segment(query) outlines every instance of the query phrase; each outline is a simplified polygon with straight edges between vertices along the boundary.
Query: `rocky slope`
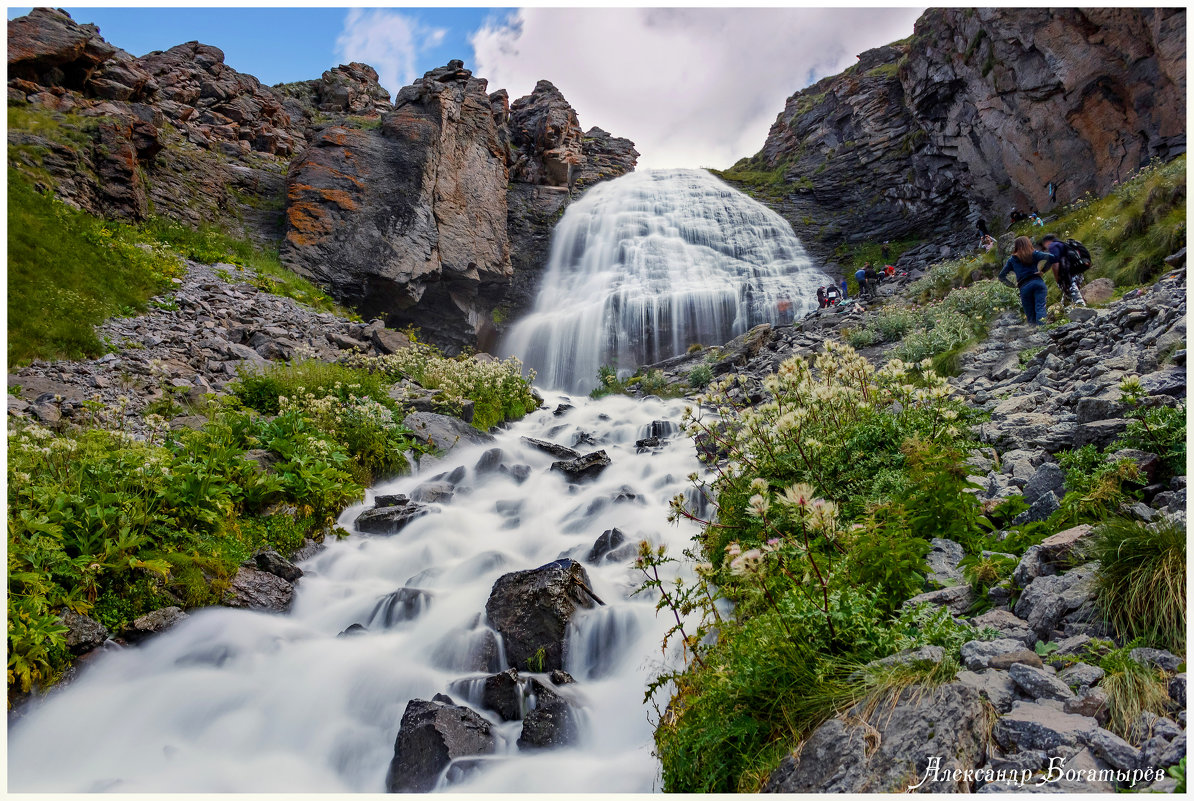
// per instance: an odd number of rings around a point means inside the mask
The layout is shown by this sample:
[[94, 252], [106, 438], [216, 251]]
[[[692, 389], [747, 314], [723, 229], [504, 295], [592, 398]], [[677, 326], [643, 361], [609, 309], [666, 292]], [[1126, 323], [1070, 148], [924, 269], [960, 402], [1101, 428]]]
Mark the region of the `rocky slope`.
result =
[[792, 96], [772, 127], [763, 149], [745, 165], [754, 170], [779, 170], [783, 177], [782, 199], [772, 200], [804, 239], [829, 244], [917, 237], [972, 227], [974, 219], [1005, 220], [1012, 208], [1049, 210], [1053, 204], [1046, 187], [1056, 185], [1056, 204], [1069, 203], [1089, 191], [1099, 195], [1151, 159], [1167, 160], [1185, 151], [1185, 9], [931, 9], [920, 18], [910, 39], [862, 53], [857, 64]]
[[104, 41], [95, 26], [78, 24], [62, 11], [41, 8], [9, 22], [9, 164], [37, 185], [94, 214], [139, 222], [156, 213], [195, 226], [213, 223], [280, 249], [287, 264], [369, 315], [384, 314], [393, 328], [413, 323], [450, 350], [491, 346], [497, 334], [492, 312], [499, 307], [498, 324], [529, 302], [538, 272], [546, 261], [550, 229], [568, 201], [587, 185], [632, 170], [638, 154], [628, 140], [614, 138], [597, 128], [584, 133], [572, 108], [547, 80], [510, 106], [505, 91], [488, 95], [486, 83], [453, 61], [400, 91], [393, 105], [371, 66], [358, 63], [337, 66], [315, 80], [270, 87], [228, 66], [220, 49], [195, 41], [135, 58]]
[[[1172, 791], [1175, 783], [1163, 773], [1186, 755], [1186, 679], [1183, 656], [1149, 648], [1134, 648], [1130, 657], [1166, 672], [1169, 694], [1167, 717], [1143, 711], [1133, 723], [1129, 742], [1107, 728], [1111, 690], [1099, 686], [1105, 674], [1090, 651], [1112, 637], [1095, 605], [1096, 564], [1085, 555], [1093, 527], [1084, 524], [1055, 534], [1024, 552], [1011, 578], [988, 591], [989, 611], [971, 618], [967, 611], [976, 599], [958, 564], [965, 554], [960, 543], [933, 539], [925, 593], [906, 602], [939, 605], [979, 629], [992, 628], [995, 638], [963, 645], [962, 668], [955, 680], [931, 690], [907, 690], [876, 709], [863, 703], [817, 728], [769, 777], [764, 792], [899, 792], [925, 778], [924, 792], [1025, 792], [1057, 765], [1065, 771], [1096, 771], [1095, 775], [1056, 774], [1047, 791], [1110, 792], [1130, 785]], [[1029, 508], [1013, 521], [1017, 524], [1046, 520], [1068, 492], [1056, 453], [1090, 444], [1106, 450], [1128, 425], [1121, 381], [1135, 376], [1143, 388], [1145, 406], [1177, 406], [1186, 400], [1186, 272], [1184, 250], [1167, 259], [1174, 268], [1154, 283], [1102, 308], [1070, 308], [1066, 324], [1044, 331], [1022, 325], [1018, 311], [997, 318], [986, 340], [965, 355], [952, 385], [959, 396], [991, 417], [975, 431], [984, 446], [966, 464], [985, 504], [1021, 496]], [[792, 326], [760, 326], [719, 350], [712, 372], [744, 375], [740, 399], [756, 404], [770, 399], [761, 381], [792, 355], [814, 356], [843, 328], [856, 327], [867, 312], [856, 306], [817, 311]], [[1140, 521], [1186, 523], [1186, 476], [1158, 481], [1159, 456], [1137, 450], [1118, 450], [1113, 458], [1133, 460], [1141, 471], [1141, 499], [1122, 511]], [[709, 353], [695, 353], [656, 366], [670, 383], [680, 383]], [[915, 275], [927, 267], [925, 250], [900, 260], [912, 274], [883, 288], [885, 296], [899, 298]], [[943, 649], [931, 646], [887, 658], [925, 665], [943, 661]], [[886, 360], [886, 347], [863, 351], [876, 363]]]

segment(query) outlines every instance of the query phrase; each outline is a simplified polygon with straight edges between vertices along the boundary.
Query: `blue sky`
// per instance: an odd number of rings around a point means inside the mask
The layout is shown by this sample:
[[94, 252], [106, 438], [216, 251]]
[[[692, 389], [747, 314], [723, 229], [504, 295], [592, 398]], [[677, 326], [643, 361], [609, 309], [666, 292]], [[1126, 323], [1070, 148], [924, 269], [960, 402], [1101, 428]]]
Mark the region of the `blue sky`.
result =
[[[75, 21], [97, 23], [105, 39], [137, 56], [193, 40], [221, 47], [227, 64], [268, 84], [313, 79], [329, 68], [355, 59], [376, 68], [382, 85], [392, 94], [427, 71], [458, 57], [479, 77], [489, 79], [489, 91], [506, 88], [512, 101], [531, 92], [539, 79], [551, 80], [575, 109], [584, 129], [596, 126], [634, 141], [641, 155], [639, 167], [725, 167], [759, 150], [788, 96], [825, 76], [835, 74], [854, 63], [862, 51], [908, 37], [923, 8], [497, 8], [235, 8], [127, 8], [67, 7]], [[9, 8], [9, 19], [28, 12], [27, 8]]]

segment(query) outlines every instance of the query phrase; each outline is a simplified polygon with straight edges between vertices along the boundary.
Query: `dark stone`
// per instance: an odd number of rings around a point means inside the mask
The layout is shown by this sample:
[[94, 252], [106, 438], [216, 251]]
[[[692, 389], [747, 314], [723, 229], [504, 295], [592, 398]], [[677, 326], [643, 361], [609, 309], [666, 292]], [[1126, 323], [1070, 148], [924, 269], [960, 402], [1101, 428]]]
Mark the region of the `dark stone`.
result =
[[589, 578], [582, 565], [570, 559], [562, 559], [538, 568], [504, 575], [496, 581], [486, 605], [486, 613], [491, 624], [502, 636], [505, 643], [508, 667], [538, 671], [549, 671], [563, 668], [566, 630], [569, 621], [578, 609], [595, 606], [590, 596], [577, 585], [590, 586]]
[[565, 474], [568, 480], [574, 483], [594, 478], [612, 463], [609, 457], [604, 450], [599, 450], [571, 460], [553, 462], [551, 469]]
[[493, 448], [484, 452], [473, 469], [478, 474], [483, 474], [495, 471], [500, 467], [504, 454], [500, 448]]
[[442, 451], [447, 451], [458, 445], [487, 444], [494, 440], [493, 436], [474, 427], [456, 418], [429, 412], [417, 412], [409, 415], [403, 420], [404, 425], [412, 431], [415, 438], [424, 444], [428, 444]]
[[573, 405], [565, 403], [560, 403], [553, 412], [553, 416], [561, 416], [574, 409]]
[[171, 606], [150, 612], [135, 619], [130, 627], [121, 632], [121, 638], [130, 643], [138, 642], [150, 636], [167, 631], [189, 616], [178, 606]]
[[576, 710], [562, 697], [537, 680], [533, 679], [529, 682], [533, 693], [533, 707], [524, 718], [521, 733], [516, 744], [520, 750], [544, 749], [561, 747], [573, 744], [578, 740], [580, 732], [579, 720]]
[[497, 748], [491, 724], [472, 710], [452, 704], [447, 696], [437, 695], [433, 701], [414, 699], [407, 704], [395, 743], [395, 752], [389, 768], [386, 785], [389, 792], [431, 792], [441, 774], [454, 759], [492, 753]]
[[242, 566], [237, 571], [223, 600], [224, 605], [234, 607], [277, 612], [284, 612], [289, 608], [293, 598], [293, 584], [271, 573]]
[[517, 484], [522, 484], [529, 478], [531, 471], [530, 465], [520, 464], [509, 466], [502, 464], [499, 469], [502, 473], [510, 476]]
[[370, 509], [363, 512], [356, 518], [354, 524], [359, 531], [366, 533], [385, 535], [393, 535], [398, 533], [412, 521], [429, 513], [439, 513], [438, 508], [407, 501], [407, 503]]
[[258, 569], [270, 573], [290, 582], [296, 581], [303, 576], [303, 571], [289, 561], [279, 555], [276, 551], [270, 550], [258, 553], [253, 557]]
[[532, 447], [556, 457], [560, 459], [575, 459], [581, 456], [579, 452], [571, 448], [547, 441], [525, 436], [522, 436], [521, 441]]
[[584, 560], [587, 564], [596, 564], [613, 551], [619, 548], [625, 541], [625, 536], [619, 529], [613, 528], [603, 532], [594, 543]]
[[79, 614], [66, 608], [60, 616], [61, 623], [66, 626], [68, 630], [65, 637], [66, 644], [71, 653], [77, 656], [87, 653], [102, 644], [108, 637], [108, 631], [103, 625], [87, 616]]
[[338, 634], [336, 638], [343, 638], [362, 635], [367, 633], [368, 629], [363, 625], [359, 623], [354, 623]]
[[503, 720], [508, 721], [521, 719], [523, 714], [523, 694], [518, 672], [514, 667], [485, 679], [482, 694], [482, 704], [484, 708], [497, 713]]

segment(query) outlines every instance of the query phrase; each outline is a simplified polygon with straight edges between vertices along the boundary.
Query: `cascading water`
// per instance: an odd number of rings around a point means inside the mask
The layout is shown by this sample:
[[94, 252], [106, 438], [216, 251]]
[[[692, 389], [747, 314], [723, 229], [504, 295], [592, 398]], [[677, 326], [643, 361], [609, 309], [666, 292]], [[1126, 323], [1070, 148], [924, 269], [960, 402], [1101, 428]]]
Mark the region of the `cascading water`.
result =
[[554, 230], [550, 259], [534, 310], [512, 327], [503, 347], [536, 371], [538, 385], [581, 393], [595, 387], [599, 368], [607, 364], [625, 372], [684, 352], [690, 344], [719, 345], [763, 322], [789, 322], [816, 307], [815, 288], [831, 280], [813, 265], [785, 219], [702, 170], [637, 171], [594, 187], [569, 208]]
[[[640, 792], [658, 789], [649, 708], [643, 705], [644, 686], [664, 667], [658, 648], [668, 624], [648, 597], [634, 596], [633, 546], [587, 568], [594, 590], [608, 605], [581, 612], [568, 627], [565, 666], [577, 683], [554, 689], [580, 706], [581, 740], [574, 746], [539, 752], [518, 750], [519, 721], [504, 722], [478, 705], [478, 680], [499, 665], [477, 671], [475, 656], [491, 638], [484, 615], [492, 584], [505, 573], [538, 567], [566, 555], [581, 561], [604, 531], [619, 527], [630, 545], [642, 539], [680, 551], [695, 533], [692, 524], [667, 525], [668, 500], [687, 487], [686, 475], [700, 468], [691, 444], [663, 421], [679, 419], [684, 403], [616, 398], [580, 400], [562, 418], [542, 409], [499, 435], [493, 446], [459, 448], [417, 474], [377, 486], [369, 495], [411, 491], [434, 473], [458, 471], [454, 495], [392, 537], [355, 534], [305, 562], [290, 613], [277, 615], [225, 608], [201, 609], [169, 631], [132, 648], [109, 648], [95, 656], [76, 681], [48, 697], [10, 728], [8, 770], [10, 791], [243, 792], [382, 791], [406, 702], [443, 693], [489, 717], [501, 742], [476, 770], [446, 769], [438, 789], [495, 792]], [[593, 481], [573, 486], [548, 468], [554, 458], [521, 442], [524, 435], [572, 445], [583, 433], [607, 451], [613, 463]], [[504, 465], [529, 465], [530, 473], [476, 468], [484, 447], [499, 447]], [[679, 437], [641, 453], [634, 443], [643, 437]], [[367, 503], [346, 510], [340, 522], [348, 528]], [[354, 623], [367, 630], [340, 637]], [[535, 701], [528, 693], [521, 700], [524, 711]]]

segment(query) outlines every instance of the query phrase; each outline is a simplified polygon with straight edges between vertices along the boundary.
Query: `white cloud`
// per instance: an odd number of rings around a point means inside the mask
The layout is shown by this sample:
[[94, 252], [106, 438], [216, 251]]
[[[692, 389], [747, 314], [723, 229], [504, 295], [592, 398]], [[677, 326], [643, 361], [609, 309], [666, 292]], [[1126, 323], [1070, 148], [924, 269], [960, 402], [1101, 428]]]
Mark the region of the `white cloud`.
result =
[[443, 40], [447, 30], [423, 26], [411, 17], [392, 11], [381, 9], [366, 11], [355, 8], [348, 11], [336, 43], [336, 56], [343, 62], [358, 61], [368, 64], [378, 71], [380, 84], [393, 95], [398, 89], [409, 84], [418, 76], [415, 65], [420, 52], [439, 45]]
[[475, 74], [489, 79], [490, 89], [506, 88], [513, 99], [529, 93], [538, 79], [550, 79], [576, 109], [584, 127], [597, 126], [635, 141], [642, 166], [726, 166], [758, 151], [787, 97], [815, 80], [846, 68], [865, 50], [908, 36], [922, 9], [704, 8], [526, 8], [487, 23], [469, 38], [475, 52]]

